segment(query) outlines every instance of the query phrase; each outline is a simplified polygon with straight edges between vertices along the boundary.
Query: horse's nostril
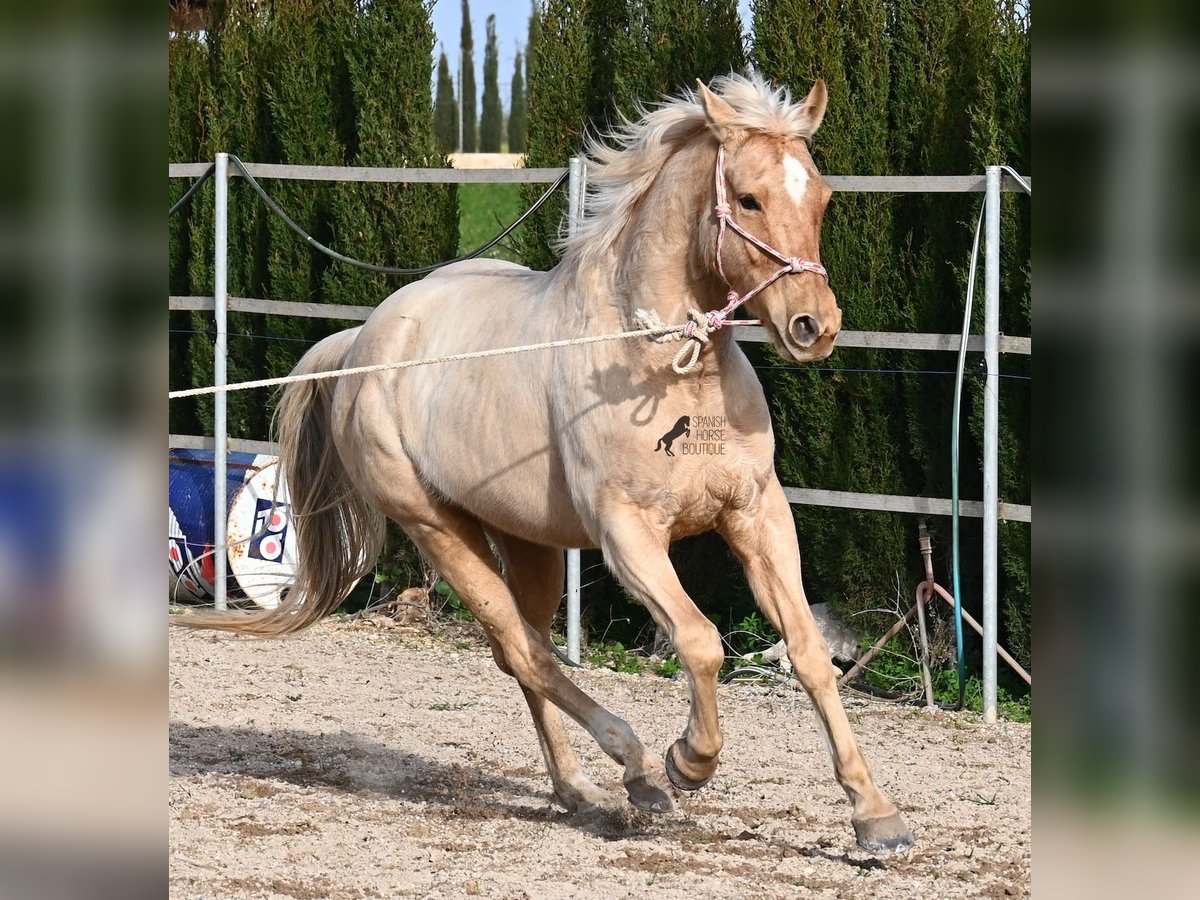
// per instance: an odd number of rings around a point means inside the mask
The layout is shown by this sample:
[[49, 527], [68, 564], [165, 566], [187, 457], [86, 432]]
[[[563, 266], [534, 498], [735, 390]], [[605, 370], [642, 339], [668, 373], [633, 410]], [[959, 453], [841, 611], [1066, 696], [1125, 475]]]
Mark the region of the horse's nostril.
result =
[[792, 319], [788, 327], [790, 337], [794, 344], [800, 347], [806, 348], [810, 346], [820, 337], [822, 330], [819, 321], [812, 316], [800, 315]]

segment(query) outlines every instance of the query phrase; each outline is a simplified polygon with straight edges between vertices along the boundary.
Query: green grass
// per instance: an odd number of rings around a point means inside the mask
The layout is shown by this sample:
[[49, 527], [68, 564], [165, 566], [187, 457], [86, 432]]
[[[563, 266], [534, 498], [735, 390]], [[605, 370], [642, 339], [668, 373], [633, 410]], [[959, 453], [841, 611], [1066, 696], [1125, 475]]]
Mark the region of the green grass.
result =
[[[518, 184], [464, 184], [459, 187], [460, 221], [460, 254], [471, 251], [492, 238], [518, 217], [525, 209]], [[512, 247], [512, 236], [484, 254], [484, 258], [504, 259], [521, 262]]]
[[[890, 691], [907, 689], [919, 683], [920, 671], [915, 661], [911, 657], [912, 648], [904, 646], [899, 638], [894, 638], [870, 664], [864, 674], [864, 680], [875, 687]], [[997, 711], [999, 716], [1010, 721], [1031, 722], [1032, 700], [1030, 693], [1012, 693], [1000, 684], [997, 693]], [[945, 705], [953, 704], [958, 698], [957, 670], [952, 667], [933, 672], [932, 677], [935, 701]], [[968, 711], [982, 712], [982, 684], [978, 675], [969, 675], [965, 683], [964, 706]]]
[[633, 650], [625, 648], [622, 643], [615, 641], [609, 641], [604, 643], [590, 645], [586, 651], [586, 661], [591, 665], [626, 674], [640, 674], [647, 670], [647, 659]]

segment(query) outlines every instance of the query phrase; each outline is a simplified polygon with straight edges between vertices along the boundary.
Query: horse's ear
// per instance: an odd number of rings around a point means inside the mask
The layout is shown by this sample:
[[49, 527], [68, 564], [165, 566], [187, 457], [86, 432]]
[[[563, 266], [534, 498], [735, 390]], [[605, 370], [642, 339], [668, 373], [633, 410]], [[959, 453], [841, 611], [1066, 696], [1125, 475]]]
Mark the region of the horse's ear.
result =
[[737, 130], [734, 124], [736, 113], [732, 106], [726, 101], [712, 92], [703, 81], [697, 79], [697, 85], [700, 99], [710, 128], [721, 143], [726, 142]]
[[828, 94], [826, 84], [823, 79], [818, 79], [805, 99], [802, 104], [803, 115], [807, 122], [806, 131], [810, 136], [818, 130], [824, 118], [828, 101]]

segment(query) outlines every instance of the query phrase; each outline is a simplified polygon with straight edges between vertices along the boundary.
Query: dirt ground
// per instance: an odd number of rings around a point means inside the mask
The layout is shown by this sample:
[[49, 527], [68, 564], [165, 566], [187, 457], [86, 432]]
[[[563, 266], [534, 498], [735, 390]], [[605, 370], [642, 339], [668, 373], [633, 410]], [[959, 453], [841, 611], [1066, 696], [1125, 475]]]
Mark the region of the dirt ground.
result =
[[[174, 897], [323, 897], [689, 898], [813, 896], [888, 897], [1028, 896], [1031, 858], [1030, 726], [1007, 723], [988, 729], [972, 714], [926, 714], [852, 696], [845, 700], [856, 734], [880, 785], [904, 813], [918, 844], [904, 857], [875, 860], [855, 848], [846, 797], [835, 782], [806, 697], [783, 686], [730, 685], [719, 688], [726, 747], [716, 779], [669, 817], [655, 817], [616, 803], [613, 809], [569, 816], [553, 802], [531, 721], [516, 684], [498, 672], [470, 627], [449, 636], [377, 618], [354, 622], [326, 621], [294, 639], [262, 642], [170, 629], [170, 885]], [[573, 670], [577, 683], [613, 711], [628, 719], [648, 746], [662, 750], [682, 731], [687, 709], [686, 685], [659, 677]], [[598, 783], [620, 793], [619, 771], [583, 732], [571, 725], [585, 766]]]

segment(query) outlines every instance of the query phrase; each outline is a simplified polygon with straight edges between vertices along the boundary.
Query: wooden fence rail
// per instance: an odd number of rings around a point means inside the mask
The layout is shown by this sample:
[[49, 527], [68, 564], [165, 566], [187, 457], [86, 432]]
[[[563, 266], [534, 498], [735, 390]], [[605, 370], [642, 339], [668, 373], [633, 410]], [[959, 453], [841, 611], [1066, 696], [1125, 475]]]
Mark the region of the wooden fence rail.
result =
[[[378, 183], [552, 183], [567, 172], [567, 168], [489, 168], [473, 169], [385, 167], [346, 167], [243, 163], [254, 178], [294, 180]], [[985, 175], [917, 176], [881, 176], [825, 175], [824, 179], [836, 191], [879, 193], [984, 193]], [[211, 167], [212, 163], [170, 163], [169, 178], [199, 178]], [[1000, 189], [1012, 192], [1022, 190], [1012, 176], [1005, 175]], [[230, 177], [241, 177], [234, 169]]]
[[[365, 321], [375, 307], [228, 297], [228, 311], [351, 321]], [[839, 348], [860, 348], [957, 352], [962, 337], [955, 334], [903, 333], [843, 330], [836, 339]], [[168, 308], [172, 311], [213, 311], [215, 304], [212, 296], [170, 296]], [[1031, 338], [1001, 335], [1000, 352], [1021, 355], [1031, 355]], [[766, 343], [769, 339], [765, 329], [758, 326], [743, 326], [736, 330], [736, 340], [752, 343]], [[983, 336], [969, 335], [967, 347], [969, 351], [982, 352], [984, 348]]]

